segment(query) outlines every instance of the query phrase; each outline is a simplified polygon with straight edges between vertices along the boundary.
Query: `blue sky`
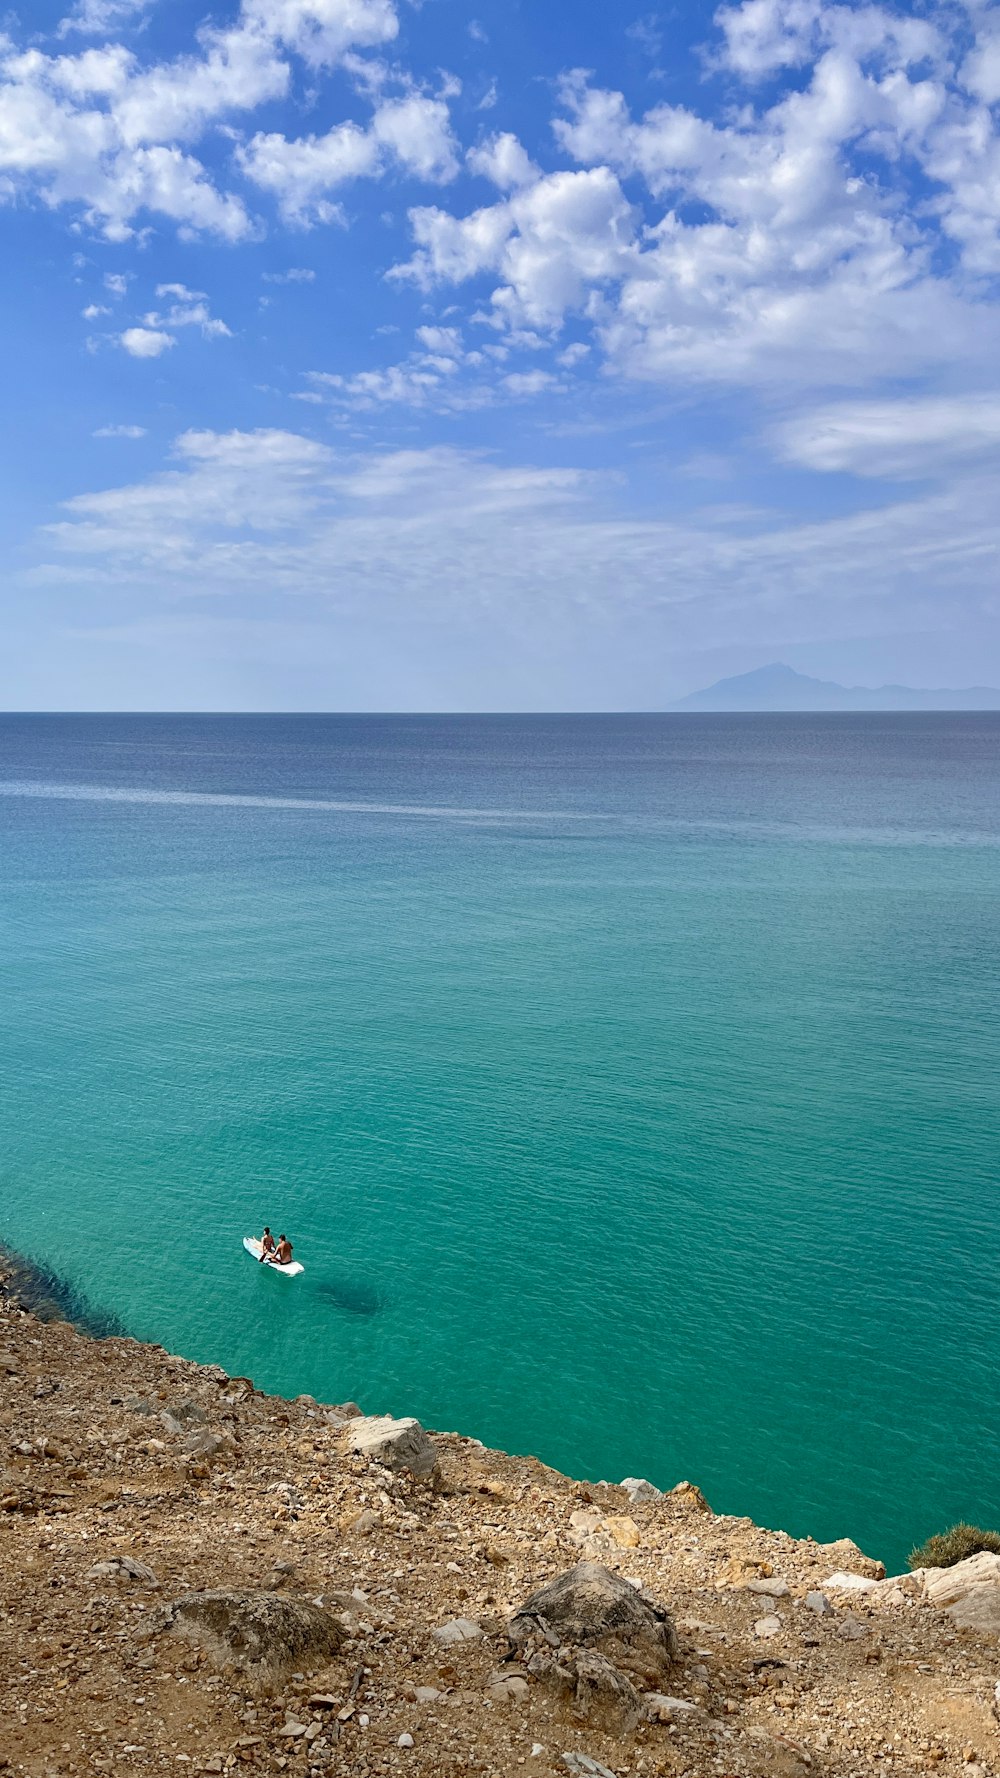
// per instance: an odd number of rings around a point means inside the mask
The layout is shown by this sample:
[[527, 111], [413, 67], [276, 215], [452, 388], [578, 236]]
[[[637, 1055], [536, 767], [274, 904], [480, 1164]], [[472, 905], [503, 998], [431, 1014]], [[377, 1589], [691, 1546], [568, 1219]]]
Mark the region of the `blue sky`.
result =
[[7, 644], [0, 666], [2, 708], [651, 709], [721, 676], [776, 660], [851, 683], [1000, 684], [1000, 354], [1000, 5], [889, 8], [790, 0], [650, 11], [561, 0], [243, 0], [209, 9], [172, 0], [82, 0], [9, 12], [0, 35], [0, 214], [6, 405], [0, 526]]

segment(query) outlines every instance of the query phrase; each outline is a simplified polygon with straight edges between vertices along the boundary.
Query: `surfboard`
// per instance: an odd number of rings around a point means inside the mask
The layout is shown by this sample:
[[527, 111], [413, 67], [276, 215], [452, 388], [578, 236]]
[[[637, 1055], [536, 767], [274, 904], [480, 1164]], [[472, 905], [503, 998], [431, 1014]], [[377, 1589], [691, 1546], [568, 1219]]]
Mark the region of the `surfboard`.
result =
[[[279, 1264], [271, 1259], [264, 1263], [269, 1270], [290, 1277], [301, 1275], [305, 1268], [300, 1262], [293, 1260], [285, 1265]], [[243, 1245], [246, 1251], [253, 1256], [256, 1261], [260, 1262], [262, 1251], [262, 1245], [259, 1239], [244, 1236]]]

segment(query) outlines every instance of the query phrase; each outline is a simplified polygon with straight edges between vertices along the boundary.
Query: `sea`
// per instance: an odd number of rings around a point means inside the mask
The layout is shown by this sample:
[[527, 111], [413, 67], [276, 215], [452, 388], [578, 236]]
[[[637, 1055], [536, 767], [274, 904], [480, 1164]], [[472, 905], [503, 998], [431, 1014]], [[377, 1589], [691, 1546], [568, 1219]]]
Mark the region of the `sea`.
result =
[[[0, 719], [0, 1239], [55, 1275], [74, 1301], [134, 1334], [284, 1393], [418, 1417], [588, 1479], [694, 1480], [715, 1509], [823, 1540], [847, 1535], [897, 1568], [912, 1545], [961, 1518], [1000, 1528], [1000, 793], [1000, 714], [652, 716], [7, 716]], [[254, 1265], [241, 1241], [265, 1225], [289, 1235], [306, 1272], [293, 1281]]]

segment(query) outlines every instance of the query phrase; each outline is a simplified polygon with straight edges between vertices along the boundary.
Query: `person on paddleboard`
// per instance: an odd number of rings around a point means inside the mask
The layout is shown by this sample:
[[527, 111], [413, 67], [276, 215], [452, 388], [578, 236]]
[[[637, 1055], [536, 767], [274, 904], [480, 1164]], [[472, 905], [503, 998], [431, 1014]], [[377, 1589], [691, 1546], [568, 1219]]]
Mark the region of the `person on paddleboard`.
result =
[[261, 1248], [260, 1263], [264, 1263], [273, 1258], [276, 1251], [275, 1241], [269, 1227], [265, 1226], [261, 1241]]
[[275, 1259], [277, 1264], [286, 1265], [291, 1262], [293, 1255], [293, 1248], [286, 1235], [280, 1234], [278, 1242]]

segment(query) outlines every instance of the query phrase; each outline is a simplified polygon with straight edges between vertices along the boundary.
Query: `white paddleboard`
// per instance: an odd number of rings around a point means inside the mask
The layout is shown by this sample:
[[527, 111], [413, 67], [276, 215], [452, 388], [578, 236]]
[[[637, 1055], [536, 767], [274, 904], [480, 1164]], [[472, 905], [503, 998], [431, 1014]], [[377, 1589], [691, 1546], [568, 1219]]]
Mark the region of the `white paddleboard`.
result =
[[[302, 1264], [294, 1260], [287, 1264], [280, 1264], [273, 1260], [266, 1260], [265, 1264], [269, 1269], [277, 1273], [292, 1277], [302, 1274], [305, 1268]], [[245, 1250], [253, 1256], [256, 1261], [260, 1262], [263, 1249], [260, 1240], [250, 1237], [244, 1237], [243, 1244]]]

